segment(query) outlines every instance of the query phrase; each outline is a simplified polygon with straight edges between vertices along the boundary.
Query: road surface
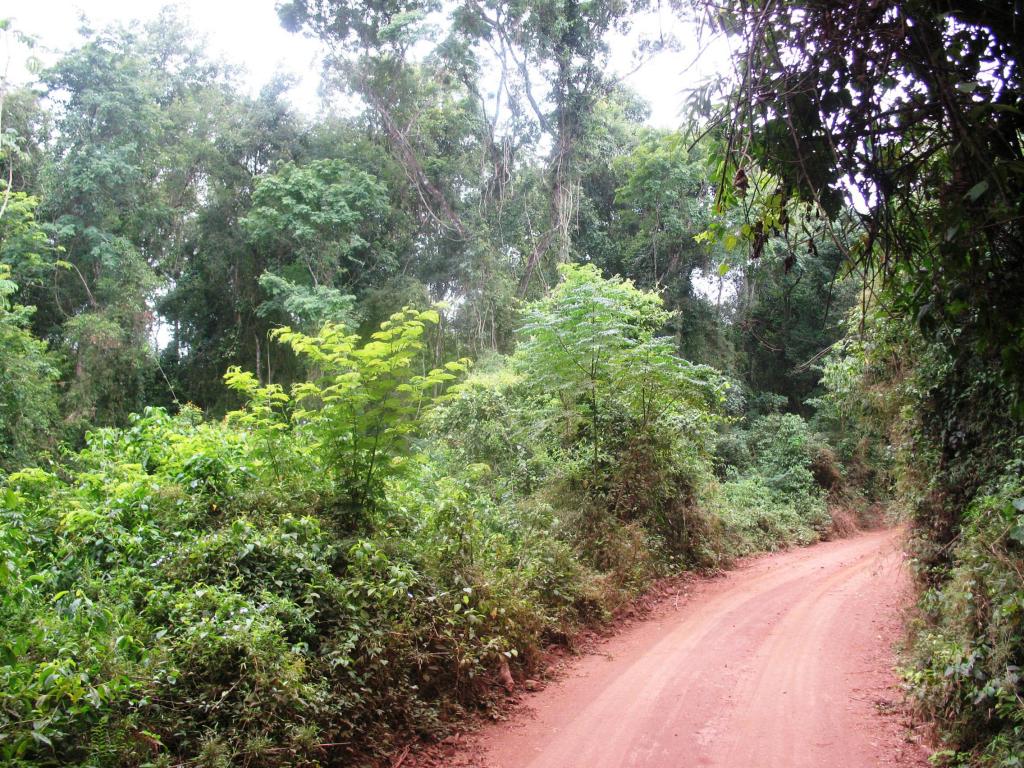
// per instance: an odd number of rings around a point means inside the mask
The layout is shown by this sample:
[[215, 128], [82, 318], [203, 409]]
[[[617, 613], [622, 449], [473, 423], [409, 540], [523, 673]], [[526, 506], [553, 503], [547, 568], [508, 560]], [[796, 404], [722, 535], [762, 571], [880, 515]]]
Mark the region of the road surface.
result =
[[525, 713], [483, 729], [444, 764], [497, 768], [688, 768], [702, 766], [729, 768], [877, 768], [881, 766], [925, 766], [926, 749], [910, 738], [905, 721], [896, 710], [900, 697], [894, 672], [893, 643], [900, 638], [901, 614], [909, 599], [909, 573], [901, 547], [902, 531], [886, 530], [754, 559], [720, 578], [694, 581], [684, 598], [668, 602], [649, 620], [633, 625], [601, 646], [598, 652], [573, 662], [566, 676], [537, 693], [525, 696]]

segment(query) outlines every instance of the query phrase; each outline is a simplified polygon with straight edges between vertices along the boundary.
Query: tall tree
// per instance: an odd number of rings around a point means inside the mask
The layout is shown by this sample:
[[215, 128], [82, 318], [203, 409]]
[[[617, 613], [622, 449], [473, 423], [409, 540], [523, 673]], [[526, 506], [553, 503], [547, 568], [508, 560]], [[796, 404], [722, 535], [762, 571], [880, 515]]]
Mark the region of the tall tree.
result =
[[544, 179], [548, 201], [547, 218], [524, 264], [517, 292], [522, 298], [528, 290], [535, 271], [545, 256], [553, 255], [558, 263], [572, 258], [572, 230], [579, 207], [581, 174], [581, 143], [597, 105], [617, 87], [619, 81], [610, 64], [610, 38], [613, 33], [626, 31], [634, 14], [648, 6], [646, 0], [582, 2], [575, 0], [546, 0], [534, 3], [518, 3], [499, 0], [464, 2], [455, 13], [456, 27], [471, 40], [488, 46], [501, 65], [501, 84], [510, 98], [523, 101], [522, 109], [534, 117], [538, 134], [550, 144]]
[[254, 243], [265, 252], [281, 254], [286, 263], [301, 263], [313, 284], [339, 287], [369, 283], [387, 276], [395, 266], [395, 255], [389, 252], [386, 235], [390, 207], [386, 188], [374, 177], [340, 160], [316, 160], [304, 166], [287, 165], [258, 181], [253, 194], [253, 207], [241, 222]]
[[416, 90], [419, 71], [411, 59], [411, 48], [423, 39], [428, 29], [424, 22], [426, 15], [437, 8], [435, 3], [421, 0], [379, 0], [369, 3], [354, 3], [347, 0], [293, 0], [280, 4], [278, 12], [285, 27], [291, 31], [309, 30], [333, 47], [329, 63], [345, 85], [363, 98], [379, 120], [392, 151], [436, 223], [461, 239], [468, 237], [468, 232], [451, 194], [425, 166], [416, 146], [416, 126], [403, 121], [400, 112], [403, 100], [413, 97], [409, 89]]
[[262, 317], [257, 310], [268, 297], [259, 284], [260, 276], [271, 266], [241, 223], [252, 207], [252, 195], [258, 179], [283, 163], [309, 160], [308, 142], [303, 136], [307, 127], [283, 98], [288, 82], [278, 81], [266, 86], [255, 99], [242, 95], [217, 95], [217, 130], [209, 146], [203, 167], [205, 192], [175, 265], [171, 287], [156, 305], [170, 327], [170, 338], [161, 358], [180, 398], [221, 413], [237, 403], [222, 384], [223, 373], [230, 365], [245, 365], [265, 376], [265, 371], [286, 367], [286, 360], [271, 360], [274, 350], [267, 337], [275, 318]]
[[[56, 380], [58, 375], [57, 358], [48, 349], [46, 343], [34, 337], [30, 330], [34, 307], [21, 305], [14, 300], [20, 286], [11, 278], [14, 270], [27, 277], [34, 277], [52, 257], [52, 247], [35, 217], [38, 199], [26, 193], [31, 173], [25, 168], [35, 166], [30, 124], [38, 112], [37, 99], [25, 89], [11, 91], [6, 70], [0, 73], [0, 472], [16, 470], [37, 459], [45, 449], [54, 447], [59, 432], [54, 428], [58, 419]], [[14, 28], [9, 20], [0, 18], [0, 53], [5, 54], [9, 64], [13, 42], [29, 46], [34, 42]]]
[[144, 28], [114, 28], [101, 32], [83, 29], [86, 41], [44, 74], [44, 82], [58, 105], [51, 155], [43, 171], [41, 215], [52, 223], [54, 235], [64, 251], [63, 268], [56, 271], [52, 288], [40, 297], [37, 327], [49, 338], [63, 342], [72, 364], [68, 396], [73, 418], [101, 424], [117, 422], [144, 404], [147, 388], [156, 375], [152, 341], [154, 296], [175, 269], [175, 261], [190, 225], [200, 187], [201, 156], [210, 134], [209, 112], [196, 106], [200, 93], [218, 87], [220, 74], [191, 43], [189, 31], [169, 12]]
[[1024, 225], [1024, 63], [1024, 17], [1018, 4], [890, 0], [842, 5], [823, 2], [734, 0], [705, 6], [723, 30], [743, 37], [737, 57], [739, 87], [729, 99], [726, 116], [731, 127], [730, 156], [722, 168], [724, 178], [747, 179], [751, 158], [778, 177], [778, 203], [797, 195], [835, 216], [843, 205], [844, 189], [856, 186], [863, 201], [864, 238], [848, 254], [867, 272], [881, 274], [892, 293], [893, 307], [917, 319], [927, 334], [965, 323], [972, 328], [966, 350], [977, 341], [985, 353], [1000, 356], [1002, 370], [1024, 387], [1024, 308], [1019, 300], [1024, 252], [1019, 246]]

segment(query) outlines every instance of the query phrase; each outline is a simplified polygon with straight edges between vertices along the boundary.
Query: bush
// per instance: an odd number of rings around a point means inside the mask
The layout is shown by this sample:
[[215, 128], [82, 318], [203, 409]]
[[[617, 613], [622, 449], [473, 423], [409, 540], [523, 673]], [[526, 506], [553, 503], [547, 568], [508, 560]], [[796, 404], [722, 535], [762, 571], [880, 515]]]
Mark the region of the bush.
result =
[[672, 556], [694, 565], [712, 558], [711, 523], [695, 505], [697, 489], [707, 481], [710, 450], [727, 389], [726, 381], [711, 368], [692, 364], [676, 355], [671, 340], [654, 335], [669, 317], [656, 293], [638, 290], [631, 282], [616, 278], [606, 281], [593, 266], [563, 265], [563, 281], [547, 297], [525, 307], [522, 343], [512, 361], [515, 370], [531, 385], [549, 454], [560, 456], [551, 482], [558, 483], [569, 507], [593, 511], [574, 517], [586, 542], [579, 547], [600, 567], [610, 553], [601, 550], [625, 530], [613, 531], [614, 526], [640, 522]]
[[479, 464], [487, 466], [487, 471], [479, 475], [478, 481], [489, 486], [497, 496], [523, 497], [533, 493], [550, 474], [553, 466], [552, 444], [545, 433], [551, 428], [545, 418], [550, 416], [548, 402], [530, 387], [525, 377], [510, 370], [507, 359], [491, 360], [491, 372], [476, 372], [453, 389], [442, 405], [431, 414], [430, 425], [433, 450], [439, 454], [437, 458], [453, 469]]
[[814, 439], [804, 418], [794, 414], [771, 414], [754, 419], [748, 430], [734, 430], [718, 437], [716, 463], [721, 483], [710, 490], [705, 502], [721, 519], [728, 536], [730, 553], [739, 555], [816, 541], [826, 534], [831, 523], [824, 492], [813, 471], [827, 450]]
[[750, 470], [753, 460], [747, 443], [748, 437], [744, 430], [732, 429], [719, 436], [715, 442], [714, 451], [714, 466], [716, 474], [720, 480], [725, 480], [730, 476], [742, 474]]
[[175, 416], [149, 408], [122, 429], [95, 429], [55, 473], [33, 468], [13, 474], [0, 493], [0, 759], [13, 766], [92, 765], [300, 766], [353, 764], [381, 754], [410, 733], [434, 735], [469, 709], [489, 706], [499, 679], [530, 674], [547, 642], [564, 641], [583, 623], [605, 620], [658, 576], [688, 567], [717, 567], [731, 554], [813, 539], [821, 499], [810, 486], [800, 421], [755, 426], [751, 468], [772, 473], [725, 482], [706, 508], [700, 501], [715, 487], [709, 457], [725, 386], [712, 370], [682, 361], [653, 332], [663, 316], [657, 297], [584, 269], [567, 269], [565, 287], [529, 310], [531, 337], [514, 357], [443, 392], [465, 364], [424, 372], [422, 331], [437, 315], [404, 309], [366, 343], [330, 324], [315, 335], [280, 333], [315, 374], [287, 391], [235, 369], [226, 377], [247, 403], [222, 422], [208, 422], [188, 407]]
[[1001, 481], [973, 501], [965, 514], [961, 541], [954, 554], [955, 564], [944, 581], [923, 594], [920, 605], [922, 610], [906, 675], [923, 713], [938, 723], [945, 739], [959, 749], [946, 755], [956, 763], [989, 766], [1018, 766], [1024, 749], [1024, 578], [1024, 488], [1019, 471], [1019, 461]]
[[752, 424], [748, 438], [748, 447], [752, 456], [754, 467], [769, 486], [785, 494], [797, 494], [810, 493], [816, 486], [810, 467], [815, 454], [807, 422], [797, 414], [773, 414], [757, 418]]
[[761, 551], [771, 551], [790, 546], [808, 544], [821, 539], [829, 518], [822, 500], [806, 496], [788, 496], [756, 476], [724, 482], [708, 503], [721, 520], [729, 538], [731, 554], [744, 555]]

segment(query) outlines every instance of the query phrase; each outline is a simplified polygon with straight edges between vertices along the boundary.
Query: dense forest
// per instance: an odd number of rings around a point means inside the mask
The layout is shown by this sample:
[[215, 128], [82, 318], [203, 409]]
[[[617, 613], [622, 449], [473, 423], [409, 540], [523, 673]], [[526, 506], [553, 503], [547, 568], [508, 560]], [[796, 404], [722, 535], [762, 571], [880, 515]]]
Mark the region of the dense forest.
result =
[[[610, 61], [648, 0], [455, 0], [285, 0], [276, 6], [285, 29], [322, 40], [324, 111], [313, 118], [292, 106], [284, 77], [249, 96], [236, 67], [212, 57], [174, 9], [142, 23], [90, 28], [26, 87], [0, 81], [0, 757], [5, 766], [298, 766], [367, 764], [415, 737], [438, 737], [467, 713], [485, 711], [536, 670], [542, 649], [608, 620], [663, 575], [726, 568], [738, 557], [907, 520], [919, 593], [901, 670], [918, 714], [938, 724], [941, 765], [1017, 766], [1024, 755], [1024, 235], [1023, 15], [1018, 4], [973, 2], [682, 1], [670, 10], [702, 34], [728, 38], [735, 69], [693, 87], [676, 131], [648, 126], [649, 105], [625, 86]], [[35, 44], [13, 18], [0, 21], [5, 54], [30, 60]], [[658, 36], [635, 40], [637, 61], [674, 44]]]

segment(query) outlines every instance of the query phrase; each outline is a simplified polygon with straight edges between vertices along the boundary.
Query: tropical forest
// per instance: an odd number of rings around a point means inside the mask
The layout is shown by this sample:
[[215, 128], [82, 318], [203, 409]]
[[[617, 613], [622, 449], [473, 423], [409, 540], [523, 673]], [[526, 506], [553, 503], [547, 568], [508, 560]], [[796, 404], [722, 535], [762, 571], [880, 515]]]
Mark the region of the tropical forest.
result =
[[[315, 107], [295, 99], [296, 75], [283, 71], [259, 81], [215, 46], [240, 30], [195, 26], [220, 3], [128, 4], [118, 18], [103, 16], [103, 2], [14, 1], [0, 5], [0, 764], [11, 768], [450, 767], [494, 768], [1024, 766], [1024, 4], [995, 0], [272, 0], [229, 4], [240, 25], [260, 10], [271, 34], [312, 47]], [[73, 36], [46, 32], [65, 19]]]

